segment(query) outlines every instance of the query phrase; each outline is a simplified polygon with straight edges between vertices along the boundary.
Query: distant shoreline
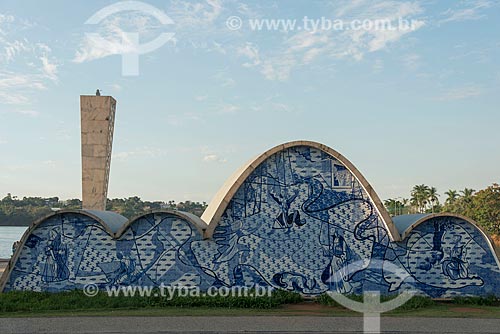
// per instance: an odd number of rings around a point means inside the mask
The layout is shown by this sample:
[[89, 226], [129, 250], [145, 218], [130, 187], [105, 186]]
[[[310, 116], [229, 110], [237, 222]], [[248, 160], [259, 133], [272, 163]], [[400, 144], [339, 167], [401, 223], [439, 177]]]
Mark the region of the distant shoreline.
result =
[[32, 224], [6, 224], [0, 223], [0, 227], [28, 227]]

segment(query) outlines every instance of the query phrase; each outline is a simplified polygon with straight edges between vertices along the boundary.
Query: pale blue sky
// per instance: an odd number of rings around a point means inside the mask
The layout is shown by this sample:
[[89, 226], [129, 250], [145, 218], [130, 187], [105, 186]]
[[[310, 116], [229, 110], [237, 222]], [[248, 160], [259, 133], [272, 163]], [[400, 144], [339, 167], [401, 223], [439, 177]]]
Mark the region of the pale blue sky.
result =
[[[414, 184], [425, 183], [436, 187], [442, 193], [450, 188], [482, 188], [499, 181], [500, 147], [500, 2], [485, 0], [447, 1], [239, 1], [146, 1], [171, 17], [175, 24], [163, 26], [153, 17], [135, 11], [112, 15], [100, 25], [84, 25], [85, 21], [99, 10], [116, 1], [36, 1], [2, 0], [0, 4], [0, 197], [9, 192], [19, 196], [59, 196], [64, 199], [80, 197], [79, 94], [93, 94], [97, 88], [118, 100], [109, 197], [126, 197], [136, 195], [148, 200], [191, 200], [208, 201], [234, 170], [251, 158], [280, 143], [301, 139], [319, 141], [341, 152], [358, 167], [382, 198], [406, 196]], [[299, 21], [305, 16], [314, 19], [389, 19], [396, 22], [399, 16], [418, 23], [413, 31], [269, 31], [251, 31], [248, 19], [295, 19]], [[119, 35], [122, 31], [138, 31], [143, 42], [151, 41], [162, 32], [175, 32], [174, 39], [157, 50], [140, 57], [140, 76], [122, 77]], [[228, 30], [225, 22], [229, 16], [240, 16], [244, 25], [237, 31]], [[103, 49], [87, 38], [85, 33], [99, 33], [110, 42]]]

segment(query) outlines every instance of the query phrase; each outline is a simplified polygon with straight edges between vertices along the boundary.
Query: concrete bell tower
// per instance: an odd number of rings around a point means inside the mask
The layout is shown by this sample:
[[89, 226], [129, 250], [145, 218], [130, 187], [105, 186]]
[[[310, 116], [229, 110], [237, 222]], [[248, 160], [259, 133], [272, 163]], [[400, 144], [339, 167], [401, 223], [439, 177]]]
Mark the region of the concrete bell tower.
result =
[[82, 166], [82, 208], [90, 210], [99, 210], [104, 211], [106, 207], [112, 148], [116, 104], [116, 100], [110, 96], [96, 96], [80, 95], [81, 119], [81, 144]]

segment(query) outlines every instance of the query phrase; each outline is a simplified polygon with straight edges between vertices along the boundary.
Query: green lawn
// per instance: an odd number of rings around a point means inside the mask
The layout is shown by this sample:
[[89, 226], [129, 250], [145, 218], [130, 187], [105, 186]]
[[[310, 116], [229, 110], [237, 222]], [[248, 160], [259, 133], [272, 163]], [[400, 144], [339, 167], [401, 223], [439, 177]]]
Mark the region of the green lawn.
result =
[[[276, 291], [269, 297], [248, 297], [244, 298], [228, 297], [185, 297], [177, 296], [171, 300], [160, 297], [109, 297], [103, 293], [93, 298], [87, 297], [80, 291], [57, 293], [11, 292], [0, 295], [0, 317], [44, 317], [67, 316], [229, 316], [269, 316], [273, 315], [288, 316], [360, 316], [361, 314], [348, 310], [340, 306], [328, 296], [323, 295], [313, 299], [304, 300], [301, 296], [295, 293]], [[495, 298], [463, 298], [450, 301], [434, 301], [430, 298], [420, 297], [415, 297], [398, 309], [384, 314], [383, 316], [412, 317], [449, 317], [472, 318], [500, 318], [500, 302]], [[350, 298], [360, 300], [360, 296]]]

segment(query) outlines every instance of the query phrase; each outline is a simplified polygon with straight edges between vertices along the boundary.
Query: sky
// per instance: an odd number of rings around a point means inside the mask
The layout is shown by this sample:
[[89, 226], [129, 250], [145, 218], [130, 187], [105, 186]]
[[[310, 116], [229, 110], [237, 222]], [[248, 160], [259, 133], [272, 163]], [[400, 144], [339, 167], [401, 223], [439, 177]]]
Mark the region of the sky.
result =
[[[0, 196], [57, 196], [64, 199], [81, 197], [80, 123], [79, 96], [93, 94], [97, 88], [118, 100], [108, 198], [138, 196], [145, 200], [208, 201], [238, 167], [271, 147], [293, 140], [318, 141], [342, 153], [361, 171], [382, 199], [408, 196], [413, 185], [423, 183], [438, 188], [443, 202], [447, 189], [484, 188], [499, 180], [500, 161], [500, 0], [342, 1], [243, 1], [239, 0], [145, 1], [131, 9], [116, 1], [4, 0], [0, 1]], [[163, 45], [138, 55], [138, 75], [124, 75], [122, 54], [140, 51], [131, 37], [135, 32], [141, 45], [168, 33], [170, 37]], [[380, 19], [391, 23], [391, 30], [368, 25]], [[103, 13], [97, 23], [88, 23], [96, 13]], [[99, 11], [113, 5], [121, 11]], [[367, 22], [362, 29], [352, 23]], [[410, 21], [411, 29], [400, 26]]]

